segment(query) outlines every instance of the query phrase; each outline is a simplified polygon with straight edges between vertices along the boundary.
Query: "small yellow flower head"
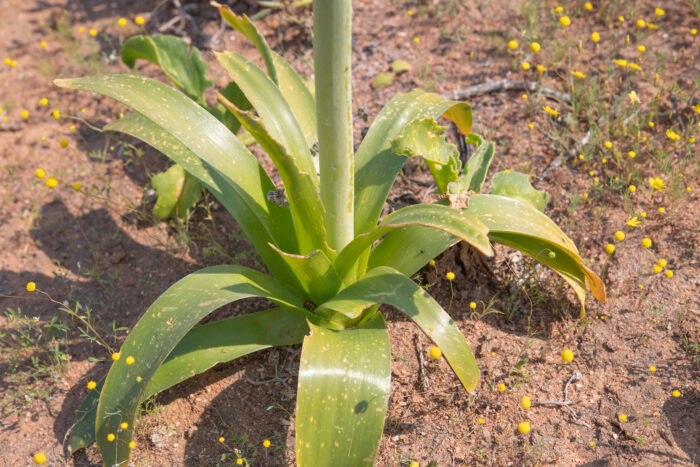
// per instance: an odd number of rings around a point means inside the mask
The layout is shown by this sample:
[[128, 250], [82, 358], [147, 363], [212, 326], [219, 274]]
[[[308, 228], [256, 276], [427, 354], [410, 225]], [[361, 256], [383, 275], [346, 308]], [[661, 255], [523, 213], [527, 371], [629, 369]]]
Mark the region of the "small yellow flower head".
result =
[[533, 123], [529, 123], [528, 126], [529, 130], [533, 130], [534, 129], [534, 125]]
[[96, 29], [92, 28], [89, 31], [89, 35], [93, 37], [97, 36], [98, 33]]
[[639, 45], [637, 48], [640, 53], [644, 53], [646, 50], [645, 46], [643, 45]]
[[442, 355], [442, 352], [440, 348], [435, 346], [433, 346], [432, 348], [431, 346], [429, 353], [432, 358], [438, 360], [436, 359], [440, 359]]
[[693, 35], [693, 36], [698, 34], [698, 30], [694, 28], [692, 30], [691, 28], [690, 34]]
[[505, 384], [501, 383], [499, 385], [498, 383], [497, 389], [499, 392], [503, 392], [507, 389], [506, 388]]
[[82, 26], [81, 25], [78, 29], [79, 34], [80, 33], [83, 33], [85, 30], [86, 29]]
[[540, 64], [539, 63], [536, 67], [537, 71], [541, 74], [548, 70], [547, 69], [547, 68]]
[[641, 103], [641, 101], [638, 96], [635, 90], [633, 90], [629, 92], [628, 96], [630, 100], [630, 103], [634, 104], [635, 103]]
[[115, 439], [116, 438], [114, 434], [110, 433], [107, 435], [107, 439], [109, 442], [113, 442]]
[[44, 97], [45, 98], [41, 98], [39, 102], [40, 106], [47, 106], [48, 104], [48, 99]]
[[414, 14], [414, 11], [410, 9], [407, 12], [408, 15], [411, 16]]
[[618, 18], [618, 22], [622, 23], [622, 22], [626, 21], [625, 20], [624, 16], [620, 15]]
[[535, 53], [538, 53], [541, 49], [541, 45], [537, 42], [532, 42], [530, 45], [530, 50]]
[[530, 408], [532, 404], [531, 401], [531, 399], [527, 396], [523, 396], [521, 400], [521, 407], [526, 410]]
[[563, 12], [563, 7], [559, 6], [558, 5], [555, 9], [555, 13], [559, 14]]
[[589, 196], [587, 192], [584, 192], [583, 195], [583, 199], [586, 200], [587, 200], [588, 196]]
[[420, 42], [420, 38], [418, 37], [414, 37], [413, 39], [414, 43], [418, 43]]
[[523, 62], [521, 65], [522, 69], [527, 71], [528, 70], [530, 69], [530, 63], [528, 62]]
[[41, 40], [40, 45], [42, 48], [46, 48], [47, 46], [47, 45], [46, 41], [42, 41]]
[[469, 303], [469, 308], [473, 310], [475, 310], [477, 308], [477, 304], [473, 301]]
[[681, 392], [678, 390], [673, 390], [672, 392], [672, 396], [677, 398], [681, 396]]
[[76, 127], [75, 125], [71, 125], [69, 128], [70, 131], [75, 131]]
[[574, 71], [576, 70], [572, 71], [571, 70], [571, 74], [578, 78], [583, 79], [587, 77], [587, 75], [586, 74], [579, 71]]
[[128, 428], [128, 424], [127, 422], [123, 422], [120, 424], [120, 428], [123, 430], [126, 430]]
[[117, 24], [120, 27], [124, 27], [127, 25], [127, 21], [125, 17], [124, 19], [123, 17], [118, 19]]
[[588, 11], [589, 11], [593, 10], [593, 6], [591, 2], [586, 2], [584, 5], [584, 9]]
[[625, 234], [621, 231], [616, 231], [614, 235], [615, 240], [619, 241], [623, 241], [625, 238]]
[[518, 41], [514, 40], [512, 40], [508, 42], [508, 48], [512, 50], [516, 50], [519, 46], [519, 45]]
[[626, 422], [627, 420], [627, 415], [625, 414], [619, 414], [618, 417], [619, 421], [622, 422]]
[[615, 249], [615, 245], [611, 244], [607, 244], [605, 247], [606, 252], [610, 255], [611, 255], [614, 253]]
[[648, 249], [649, 248], [652, 246], [652, 241], [649, 237], [645, 238], [641, 241], [643, 247]]
[[58, 185], [58, 180], [54, 177], [50, 177], [48, 178], [47, 178], [45, 183], [48, 188], [53, 189], [57, 187]]
[[478, 418], [478, 420], [477, 420], [479, 424], [484, 424], [484, 419], [482, 418]]
[[649, 177], [648, 181], [651, 187], [659, 191], [663, 191], [663, 190], [666, 186], [664, 180], [660, 177], [658, 176], [654, 178]]
[[81, 108], [80, 111], [82, 113], [86, 113], [87, 110], [85, 108]]
[[663, 267], [657, 264], [656, 263], [653, 267], [653, 271], [658, 274], [658, 273], [662, 272], [663, 268]]
[[559, 21], [562, 27], [568, 27], [571, 23], [571, 21], [569, 17], [567, 16], [563, 16], [559, 18]]
[[649, 127], [652, 128], [653, 128], [655, 124], [654, 123], [653, 121], [649, 121], [648, 124]]
[[591, 35], [591, 40], [596, 43], [600, 41], [600, 34], [597, 32], [593, 32]]
[[59, 119], [60, 117], [60, 111], [58, 110], [53, 110], [52, 113], [53, 118], [55, 119]]
[[145, 23], [145, 19], [141, 16], [136, 16], [134, 20], [135, 24], [139, 25], [143, 25]]
[[649, 371], [653, 373], [657, 371], [655, 370], [657, 370], [655, 366], [650, 366], [649, 369]]
[[221, 443], [224, 443], [225, 442], [225, 438], [223, 437], [219, 437], [218, 441]]
[[22, 119], [28, 119], [29, 117], [29, 112], [26, 110], [22, 110], [20, 115]]
[[446, 279], [450, 281], [454, 280], [455, 279], [455, 275], [452, 271], [446, 273]]
[[628, 154], [629, 158], [633, 159], [634, 158], [636, 157], [636, 152], [634, 151], [629, 151]]
[[136, 379], [137, 382], [141, 382], [142, 381], [142, 377], [141, 376], [137, 376]]
[[641, 222], [635, 215], [633, 218], [629, 219], [626, 223], [628, 227], [640, 227], [641, 223]]
[[561, 358], [566, 362], [569, 363], [573, 361], [574, 359], [574, 355], [573, 351], [569, 349], [565, 349], [561, 354]]
[[668, 279], [672, 278], [674, 274], [672, 270], [666, 270], [664, 274], [665, 274]]
[[61, 148], [67, 148], [69, 144], [69, 141], [66, 139], [62, 139], [59, 144]]
[[561, 115], [560, 114], [560, 112], [555, 109], [554, 109], [549, 106], [546, 105], [541, 108], [550, 115], [555, 116]]
[[579, 160], [584, 160], [584, 156], [583, 154], [579, 154], [578, 157]]
[[39, 168], [35, 170], [35, 176], [39, 179], [43, 179], [45, 176], [46, 178], [46, 173], [44, 169], [40, 168]]
[[664, 207], [660, 207], [657, 209], [658, 213], [663, 214], [666, 212]]
[[667, 137], [671, 140], [680, 140], [681, 138], [681, 136], [677, 133], [670, 129], [669, 129], [665, 131]]
[[270, 440], [267, 439], [263, 441], [263, 444], [262, 442], [264, 448], [268, 448], [272, 445], [271, 444]]
[[646, 26], [646, 22], [644, 20], [640, 19], [636, 21], [636, 23], [637, 27], [642, 28], [644, 28]]
[[662, 258], [658, 260], [658, 265], [662, 267], [666, 267], [667, 265], [668, 264], [666, 259]]
[[92, 390], [96, 388], [97, 384], [95, 381], [89, 381], [87, 384], [87, 388], [88, 390]]
[[44, 464], [46, 461], [47, 460], [45, 454], [40, 452], [35, 454], [34, 453], [33, 460], [35, 464]]
[[606, 149], [611, 149], [613, 146], [612, 142], [608, 141], [605, 141], [604, 145]]
[[521, 97], [526, 100], [528, 99], [528, 95], [526, 94], [522, 94], [522, 95]]
[[665, 15], [665, 10], [662, 9], [657, 7], [656, 9], [655, 7], [655, 12], [656, 16], [661, 16]]
[[130, 449], [134, 449], [136, 445], [135, 441], [130, 441], [128, 446], [129, 446]]
[[244, 461], [242, 458], [237, 458], [236, 461], [236, 465], [243, 465]]
[[36, 290], [36, 286], [35, 282], [28, 282], [26, 285], [26, 289], [28, 292], [32, 292]]
[[410, 461], [409, 467], [420, 467], [419, 463], [416, 461], [412, 461], [411, 463]]
[[432, 259], [429, 261], [429, 265], [431, 266], [435, 266], [436, 263], [434, 259]]
[[520, 422], [518, 425], [518, 431], [523, 434], [526, 434], [530, 432], [531, 431], [531, 427], [529, 423], [525, 421], [524, 422]]
[[590, 441], [590, 444], [589, 442], [590, 447], [595, 447], [596, 444], [595, 441]]
[[11, 67], [16, 67], [18, 63], [16, 60], [12, 60], [10, 64]]
[[132, 356], [128, 356], [125, 361], [126, 364], [128, 365], [132, 365], [135, 361], [134, 357]]
[[112, 354], [111, 357], [113, 361], [117, 361], [119, 360], [121, 356], [119, 352], [116, 352]]

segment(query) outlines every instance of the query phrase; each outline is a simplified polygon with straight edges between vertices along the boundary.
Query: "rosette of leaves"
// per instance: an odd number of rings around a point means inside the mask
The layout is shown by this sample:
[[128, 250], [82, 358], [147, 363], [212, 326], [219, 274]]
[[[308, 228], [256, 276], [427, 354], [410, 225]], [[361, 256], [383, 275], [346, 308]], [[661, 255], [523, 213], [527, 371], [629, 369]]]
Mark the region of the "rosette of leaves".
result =
[[[471, 134], [472, 116], [469, 105], [418, 90], [395, 96], [379, 113], [357, 151], [353, 153], [350, 81], [350, 0], [315, 0], [315, 95], [304, 80], [269, 46], [250, 21], [218, 5], [222, 17], [255, 45], [262, 57], [264, 70], [234, 51], [215, 55], [252, 107], [248, 111], [219, 93], [219, 100], [266, 151], [280, 175], [283, 187], [276, 187], [258, 161], [224, 124], [191, 98], [159, 82], [130, 75], [119, 75], [57, 80], [59, 86], [105, 94], [132, 108], [135, 112], [109, 125], [110, 129], [132, 135], [159, 149], [205, 186], [235, 218], [267, 266], [266, 273], [235, 265], [212, 266], [188, 275], [170, 287], [146, 311], [121, 346], [121, 355], [135, 357], [129, 366], [125, 357], [114, 362], [105, 378], [83, 402], [70, 438], [73, 451], [96, 440], [107, 466], [127, 464], [137, 408], [144, 399], [209, 368], [267, 347], [301, 344], [296, 416], [296, 456], [298, 466], [373, 465], [382, 432], [389, 398], [391, 356], [387, 326], [378, 306], [388, 303], [407, 315], [439, 348], [464, 388], [471, 392], [478, 384], [479, 370], [467, 341], [444, 309], [409, 277], [454, 243], [464, 240], [485, 255], [493, 255], [491, 242], [498, 241], [531, 254], [559, 272], [571, 284], [585, 291], [586, 282], [603, 299], [601, 281], [583, 265], [573, 243], [537, 206], [540, 195], [523, 186], [515, 190], [502, 174], [494, 177], [492, 194], [480, 194], [494, 146], [472, 137], [479, 147], [463, 169], [436, 122], [441, 116], [453, 122], [464, 136]], [[440, 189], [453, 196], [452, 204], [411, 205], [380, 217], [392, 185], [407, 158], [421, 155], [429, 164]], [[198, 322], [215, 310], [234, 301], [253, 296], [269, 299], [270, 309], [197, 326]], [[319, 173], [313, 160], [318, 146]]]

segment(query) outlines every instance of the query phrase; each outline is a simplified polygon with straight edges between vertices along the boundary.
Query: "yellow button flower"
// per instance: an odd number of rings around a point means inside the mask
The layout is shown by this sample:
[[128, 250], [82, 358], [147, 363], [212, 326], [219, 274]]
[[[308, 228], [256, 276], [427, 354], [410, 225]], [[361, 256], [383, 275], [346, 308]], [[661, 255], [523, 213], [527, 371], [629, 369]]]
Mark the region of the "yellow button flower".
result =
[[682, 395], [680, 391], [678, 390], [673, 390], [672, 392], [672, 396], [678, 398], [676, 397], [680, 397]]
[[665, 273], [666, 277], [670, 279], [671, 277], [672, 279], [674, 274], [672, 270], [666, 270]]
[[665, 15], [665, 10], [661, 9], [663, 8], [655, 8], [655, 15], [657, 16], [661, 16]]
[[530, 50], [535, 53], [538, 53], [541, 49], [541, 45], [537, 42], [532, 42], [530, 45]]
[[58, 185], [58, 180], [54, 177], [48, 177], [45, 183], [48, 188], [53, 189], [57, 187]]
[[607, 244], [605, 248], [606, 252], [610, 255], [611, 255], [614, 253], [615, 249], [615, 245], [611, 244]]
[[127, 23], [127, 22], [126, 18], [122, 18], [124, 17], [118, 19], [117, 24], [120, 27], [125, 27]]
[[20, 115], [22, 119], [28, 119], [29, 117], [29, 112], [26, 110], [22, 110]]
[[520, 422], [518, 426], [518, 431], [523, 434], [526, 434], [530, 432], [531, 431], [531, 427], [529, 423], [524, 421], [525, 422]]
[[561, 354], [561, 358], [566, 362], [569, 363], [573, 361], [574, 359], [574, 355], [573, 351], [569, 349], [565, 349]]
[[614, 235], [615, 240], [619, 241], [623, 241], [625, 238], [625, 234], [621, 231], [616, 231]]
[[567, 16], [563, 16], [559, 18], [559, 21], [562, 27], [568, 27], [571, 23], [571, 21], [569, 17]]
[[646, 26], [646, 22], [642, 19], [640, 19], [636, 21], [636, 23], [637, 27], [642, 28], [644, 28]]
[[45, 98], [41, 98], [39, 102], [40, 106], [47, 106], [48, 104], [48, 99], [44, 97]]
[[112, 354], [111, 357], [113, 361], [117, 361], [119, 360], [121, 356], [120, 353], [116, 352]]
[[120, 428], [123, 430], [126, 430], [128, 428], [128, 424], [127, 422], [123, 422], [120, 424]]
[[432, 358], [438, 360], [436, 359], [440, 359], [442, 355], [442, 352], [440, 348], [435, 346], [434, 346], [430, 349], [429, 353]]
[[93, 37], [97, 36], [98, 33], [96, 29], [92, 28], [89, 31], [89, 35]]
[[507, 389], [506, 388], [505, 384], [501, 383], [497, 385], [497, 388], [498, 392], [503, 392]]
[[649, 237], [642, 239], [642, 241], [641, 242], [643, 247], [648, 249], [649, 248], [652, 246], [652, 241]]
[[512, 50], [516, 50], [519, 46], [519, 45], [518, 41], [514, 40], [512, 40], [507, 43], [508, 47]]
[[95, 381], [89, 381], [86, 386], [88, 390], [92, 390], [96, 388], [97, 384]]
[[143, 25], [145, 23], [145, 19], [141, 16], [136, 16], [134, 20], [135, 24], [139, 25]]
[[446, 275], [446, 279], [450, 281], [454, 280], [455, 278], [455, 274], [452, 272], [447, 272]]
[[39, 168], [35, 170], [35, 176], [39, 179], [43, 179], [46, 175], [45, 169]]
[[269, 448], [271, 444], [270, 440], [267, 439], [263, 441], [263, 447], [265, 448]]
[[115, 439], [116, 438], [114, 434], [110, 433], [107, 435], [107, 439], [109, 442], [113, 442]]
[[623, 414], [619, 414], [618, 417], [619, 421], [622, 422], [626, 422], [627, 420], [627, 415]]
[[527, 410], [528, 409], [531, 407], [532, 403], [531, 404], [531, 399], [527, 396], [523, 396], [521, 400], [521, 407], [522, 407]]
[[44, 464], [46, 461], [47, 460], [45, 454], [40, 452], [35, 454], [34, 453], [33, 460], [35, 464]]
[[591, 2], [586, 2], [584, 5], [584, 9], [588, 11], [589, 11], [593, 10], [593, 6]]

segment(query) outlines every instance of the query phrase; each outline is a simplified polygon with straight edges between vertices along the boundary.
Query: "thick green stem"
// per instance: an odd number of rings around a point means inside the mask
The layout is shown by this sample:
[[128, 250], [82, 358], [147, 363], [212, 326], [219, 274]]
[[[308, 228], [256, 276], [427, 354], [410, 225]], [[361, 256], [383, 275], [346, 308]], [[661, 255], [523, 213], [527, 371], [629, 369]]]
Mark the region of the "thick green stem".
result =
[[354, 233], [354, 169], [352, 111], [351, 56], [351, 23], [352, 9], [351, 0], [313, 0], [314, 18], [314, 51], [316, 102], [319, 146], [320, 194], [325, 211], [325, 226], [328, 236], [329, 247], [339, 250], [352, 240]]

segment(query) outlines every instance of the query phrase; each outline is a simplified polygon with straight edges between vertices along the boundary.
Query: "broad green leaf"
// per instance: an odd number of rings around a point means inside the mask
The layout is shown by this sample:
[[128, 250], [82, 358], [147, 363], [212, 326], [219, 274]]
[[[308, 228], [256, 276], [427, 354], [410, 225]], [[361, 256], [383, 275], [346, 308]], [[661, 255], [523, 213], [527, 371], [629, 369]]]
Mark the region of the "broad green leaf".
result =
[[464, 173], [460, 175], [455, 187], [452, 183], [448, 185], [447, 191], [450, 193], [459, 193], [463, 191], [470, 190], [476, 193], [480, 193], [486, 178], [494, 153], [494, 144], [491, 142], [481, 142], [476, 150], [469, 158], [464, 169]]
[[[57, 86], [100, 93], [118, 100], [144, 116], [176, 139], [220, 174], [219, 182], [226, 178], [241, 202], [227, 206], [244, 230], [258, 230], [247, 224], [255, 223], [257, 227], [262, 226], [275, 243], [286, 251], [297, 252], [294, 233], [290, 232], [291, 214], [288, 208], [279, 206], [267, 199], [267, 194], [276, 188], [256, 159], [229, 130], [207, 111], [185, 96], [171, 88], [154, 80], [126, 75], [109, 75], [96, 77], [55, 80]], [[178, 161], [189, 173], [193, 173], [182, 161]], [[251, 213], [256, 216], [257, 222], [250, 220]], [[235, 207], [242, 204], [240, 210]]]
[[[158, 369], [149, 383], [143, 396], [144, 400], [195, 375], [203, 372], [219, 363], [227, 362], [256, 351], [276, 346], [299, 344], [308, 330], [305, 314], [293, 309], [281, 307], [225, 319], [192, 328], [176, 346]], [[77, 412], [75, 421], [70, 433], [69, 454], [88, 446], [95, 440], [95, 427], [98, 400], [105, 378], [97, 382], [97, 387], [89, 392]]]
[[294, 159], [301, 170], [310, 176], [314, 186], [318, 187], [318, 178], [307, 142], [295, 114], [277, 86], [260, 68], [239, 54], [232, 52], [217, 53], [216, 57], [245, 95], [262, 120], [271, 137], [278, 141]]
[[272, 57], [278, 73], [280, 90], [285, 99], [289, 104], [297, 119], [305, 137], [308, 147], [312, 147], [318, 140], [317, 131], [317, 120], [316, 115], [315, 100], [307, 85], [308, 81], [304, 80], [281, 56], [272, 51]]
[[358, 236], [343, 249], [336, 260], [336, 266], [340, 275], [345, 279], [353, 266], [365, 250], [371, 247], [374, 242], [391, 231], [411, 225], [419, 225], [442, 231], [447, 232], [473, 245], [478, 249], [489, 256], [493, 254], [487, 235], [489, 229], [477, 218], [465, 213], [460, 210], [437, 204], [420, 204], [405, 207], [386, 216], [378, 226], [370, 232]]
[[584, 310], [586, 284], [589, 286], [595, 298], [604, 303], [606, 298], [604, 285], [598, 276], [585, 266], [575, 245], [554, 222], [527, 202], [512, 198], [494, 195], [475, 195], [470, 198], [468, 212], [476, 216], [489, 227], [489, 237], [494, 241], [500, 242], [529, 254], [555, 270], [571, 284], [580, 300], [583, 314]]
[[[297, 118], [306, 139], [309, 148], [318, 140], [317, 134], [315, 102], [312, 94], [307, 86], [307, 82], [279, 55], [270, 49], [264, 38], [247, 16], [238, 16], [225, 6], [217, 5], [222, 16], [230, 25], [253, 43], [262, 57], [271, 80], [276, 83]], [[249, 110], [234, 102], [240, 109]]]
[[241, 17], [232, 12], [229, 7], [213, 2], [212, 5], [219, 9], [219, 12], [222, 17], [230, 26], [250, 40], [255, 46], [262, 57], [271, 80], [276, 84], [279, 84], [276, 67], [273, 58], [273, 53], [266, 42], [264, 38], [247, 16]]
[[316, 176], [315, 168], [311, 175], [300, 166], [300, 161], [290, 156], [283, 146], [269, 134], [263, 122], [246, 112], [239, 111], [234, 105], [226, 100], [223, 96], [219, 95], [219, 99], [261, 145], [273, 161], [281, 177], [292, 212], [298, 239], [301, 254], [308, 254], [317, 248], [321, 248], [327, 255], [332, 253], [326, 242], [326, 235], [323, 223], [323, 209], [317, 187], [314, 183]]
[[413, 68], [411, 66], [407, 61], [403, 60], [396, 60], [392, 63], [391, 67], [393, 72], [398, 74], [409, 71]]
[[296, 284], [294, 276], [286, 265], [270, 247], [268, 243], [275, 242], [279, 245], [285, 242], [292, 251], [297, 251], [293, 235], [289, 235], [293, 228], [292, 220], [288, 209], [274, 207], [277, 216], [275, 221], [279, 223], [279, 238], [272, 238], [259, 219], [240, 196], [231, 181], [212, 168], [173, 136], [139, 113], [131, 113], [105, 126], [104, 130], [124, 133], [144, 141], [183, 167], [185, 171], [197, 178], [222, 204], [235, 218], [269, 269], [279, 278], [292, 284]]
[[543, 212], [546, 207], [548, 200], [548, 195], [546, 191], [542, 190], [537, 190], [530, 184], [528, 175], [520, 172], [498, 172], [491, 178], [491, 194], [504, 196], [520, 200], [530, 204], [538, 210]]
[[416, 225], [410, 225], [396, 230], [390, 233], [379, 242], [372, 250], [368, 258], [367, 268], [371, 269], [383, 266], [389, 266], [410, 277], [417, 272], [431, 260], [461, 240], [450, 233], [432, 228]]
[[398, 136], [407, 124], [418, 118], [425, 117], [437, 118], [441, 115], [455, 123], [462, 134], [469, 134], [471, 130], [471, 108], [466, 104], [448, 100], [436, 94], [416, 90], [409, 93], [397, 95], [389, 101], [376, 118], [358, 149], [355, 160], [355, 235], [366, 233], [376, 226], [387, 196], [395, 180], [405, 161], [405, 157], [392, 154], [391, 141]]
[[314, 304], [318, 304], [322, 303], [337, 293], [341, 289], [342, 281], [333, 263], [322, 250], [316, 250], [309, 254], [304, 256], [291, 254], [275, 249], [281, 257], [295, 274], [301, 285], [300, 285]]
[[[176, 345], [196, 323], [218, 308], [234, 301], [249, 297], [264, 297], [279, 305], [296, 309], [304, 313], [303, 300], [293, 290], [274, 278], [248, 268], [237, 266], [216, 266], [201, 270], [187, 276], [170, 287], [152, 304], [129, 334], [120, 351], [121, 358], [114, 362], [108, 374], [99, 399], [96, 430], [96, 440], [106, 466], [128, 462], [130, 452], [128, 445], [133, 436], [133, 428], [136, 411], [145, 394], [147, 387], [157, 370]], [[107, 439], [109, 434], [114, 434], [117, 438], [111, 442]], [[122, 422], [128, 423], [128, 428], [124, 430], [119, 427]], [[128, 356], [136, 359], [128, 365]]]
[[443, 354], [466, 390], [470, 392], [475, 389], [479, 378], [478, 366], [471, 350], [464, 337], [448, 314], [442, 309], [438, 303], [408, 277], [389, 267], [380, 267], [369, 271], [366, 276], [344, 289], [332, 299], [321, 306], [351, 316], [357, 316], [366, 308], [376, 303], [384, 303], [394, 306], [410, 317], [435, 344], [441, 349]]
[[136, 59], [144, 59], [157, 65], [175, 85], [179, 87], [186, 95], [201, 105], [206, 106], [204, 95], [205, 90], [214, 84], [206, 76], [207, 64], [202, 59], [198, 49], [189, 45], [183, 40], [175, 36], [158, 34], [150, 36], [133, 36], [124, 42], [121, 51], [123, 61], [129, 67], [133, 69]]
[[399, 136], [391, 141], [392, 150], [393, 154], [409, 157], [422, 156], [429, 168], [440, 192], [444, 193], [447, 189], [448, 184], [457, 181], [461, 167], [458, 150], [453, 144], [447, 142], [443, 133], [446, 127], [439, 126], [433, 118], [419, 118], [406, 125]]
[[372, 466], [382, 434], [390, 389], [391, 350], [386, 325], [380, 313], [376, 313], [373, 319], [363, 325], [347, 330], [335, 331], [310, 324], [311, 332], [304, 338], [299, 372], [296, 419], [296, 444], [297, 466]]

